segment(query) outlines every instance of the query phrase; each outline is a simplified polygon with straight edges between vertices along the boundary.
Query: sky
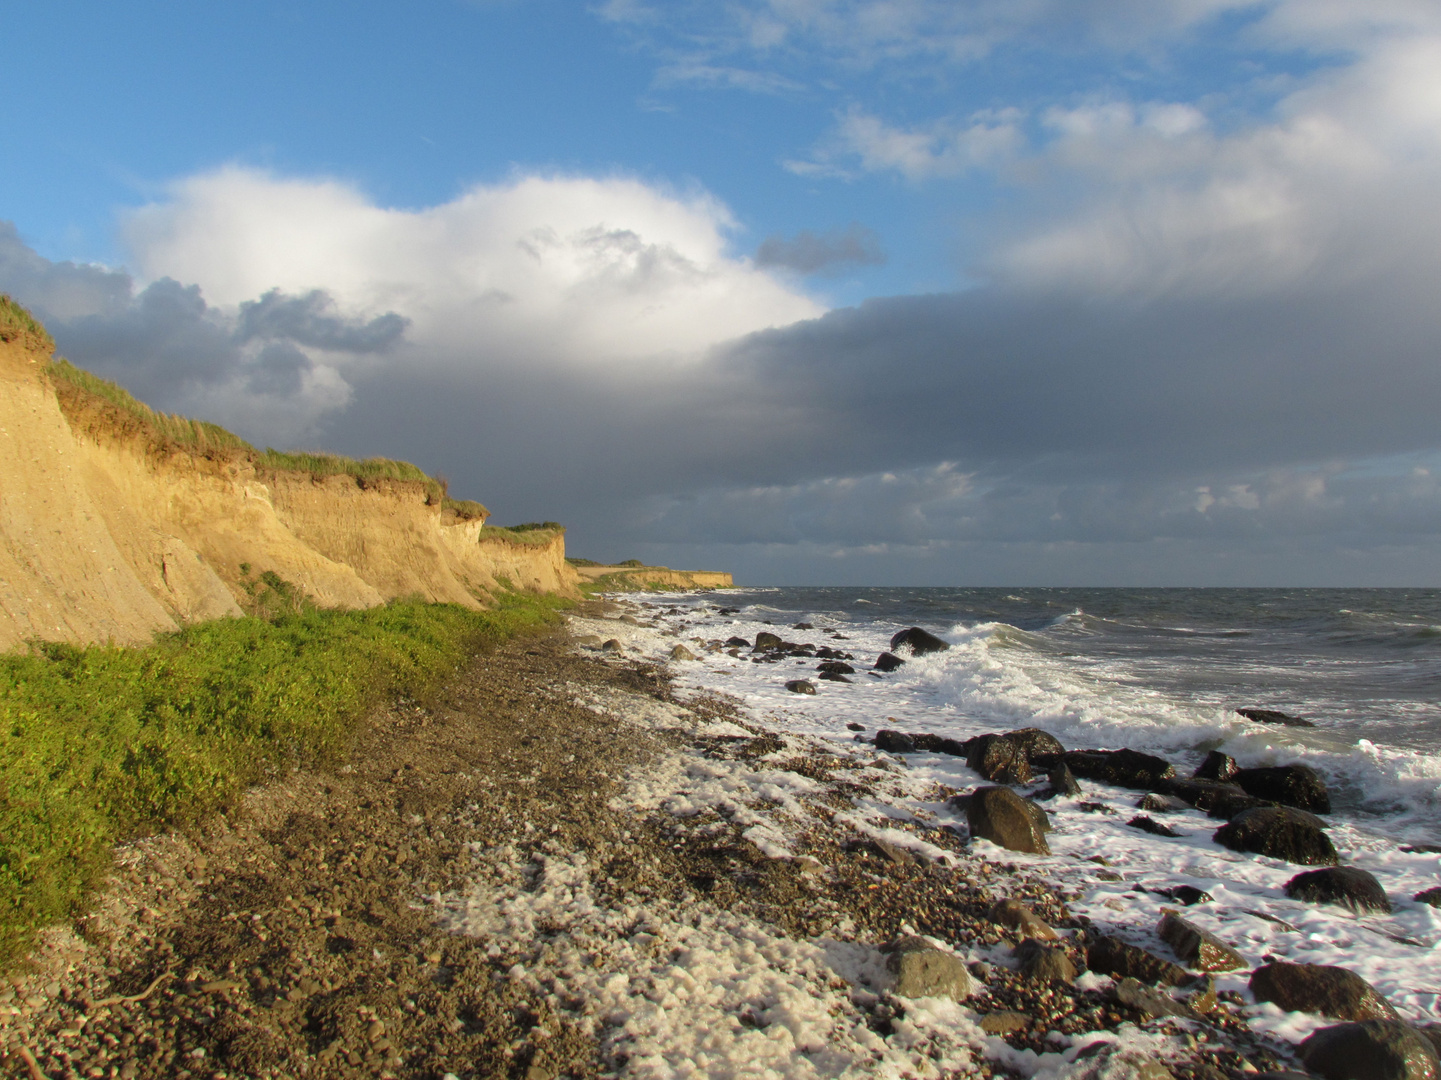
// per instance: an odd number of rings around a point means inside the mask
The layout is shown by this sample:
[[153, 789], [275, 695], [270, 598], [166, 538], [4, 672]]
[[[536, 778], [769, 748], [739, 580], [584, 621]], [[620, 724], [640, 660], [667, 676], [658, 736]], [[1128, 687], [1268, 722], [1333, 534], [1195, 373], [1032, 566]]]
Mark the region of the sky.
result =
[[218, 4], [57, 2], [7, 12], [6, 122], [0, 185], [0, 287], [43, 317], [63, 354], [160, 408], [222, 422], [259, 445], [405, 458], [449, 479], [453, 495], [484, 501], [497, 524], [562, 520], [571, 555], [733, 571], [744, 584], [1441, 586], [1441, 5], [1434, 0], [600, 0], [436, 0]]

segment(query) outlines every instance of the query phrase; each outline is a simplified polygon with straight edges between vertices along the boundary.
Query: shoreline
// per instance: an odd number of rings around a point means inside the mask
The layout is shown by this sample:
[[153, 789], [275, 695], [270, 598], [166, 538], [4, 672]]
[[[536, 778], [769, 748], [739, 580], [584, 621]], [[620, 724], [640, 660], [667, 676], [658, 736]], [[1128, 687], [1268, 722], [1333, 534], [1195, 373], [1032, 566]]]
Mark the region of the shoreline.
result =
[[[301, 772], [249, 793], [240, 809], [184, 837], [172, 834], [126, 846], [91, 916], [44, 934], [34, 970], [11, 991], [0, 1033], [11, 1068], [23, 1067], [22, 1044], [47, 1075], [159, 1076], [514, 1076], [534, 1080], [590, 1076], [740, 1075], [764, 1062], [784, 1075], [968, 1076], [1058, 1074], [1119, 1053], [1163, 1058], [1175, 1078], [1205, 1080], [1280, 1064], [1284, 1048], [1216, 1015], [1196, 1040], [1193, 1020], [1148, 1020], [1084, 974], [1072, 984], [1039, 982], [1020, 973], [1010, 952], [1021, 936], [990, 918], [994, 902], [1018, 897], [1058, 933], [1057, 948], [1082, 967], [1088, 920], [1073, 915], [1041, 865], [978, 858], [957, 835], [914, 813], [877, 830], [856, 807], [914, 804], [900, 765], [869, 747], [848, 748], [778, 731], [718, 696], [678, 696], [663, 671], [647, 661], [594, 655], [560, 632], [514, 640], [478, 657], [424, 703], [400, 701], [374, 714], [346, 763], [335, 772]], [[918, 934], [966, 964], [974, 992], [963, 1001], [896, 996], [883, 946]]]

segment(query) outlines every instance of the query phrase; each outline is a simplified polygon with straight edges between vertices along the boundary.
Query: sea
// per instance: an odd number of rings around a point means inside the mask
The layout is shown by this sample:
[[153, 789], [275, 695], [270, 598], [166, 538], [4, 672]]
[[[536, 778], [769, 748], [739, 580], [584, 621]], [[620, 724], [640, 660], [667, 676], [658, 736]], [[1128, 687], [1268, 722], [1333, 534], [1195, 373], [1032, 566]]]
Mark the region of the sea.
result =
[[[1333, 798], [1328, 830], [1343, 862], [1373, 872], [1394, 903], [1390, 915], [1308, 904], [1285, 895], [1285, 882], [1308, 867], [1232, 852], [1211, 840], [1220, 823], [1194, 810], [1166, 817], [1180, 838], [1156, 837], [1126, 826], [1140, 793], [1091, 785], [1083, 800], [1052, 801], [1054, 872], [1083, 894], [1073, 907], [1141, 941], [1167, 901], [1158, 888], [1192, 883], [1214, 899], [1186, 913], [1230, 941], [1255, 965], [1269, 957], [1346, 966], [1373, 982], [1408, 1019], [1436, 1021], [1440, 1004], [1441, 911], [1412, 897], [1441, 883], [1441, 589], [1186, 589], [774, 587], [647, 596], [644, 611], [662, 636], [636, 645], [661, 657], [678, 639], [697, 652], [698, 660], [670, 667], [682, 692], [724, 692], [769, 726], [856, 745], [883, 728], [956, 737], [1038, 726], [1069, 748], [1133, 749], [1165, 756], [1184, 777], [1217, 748], [1246, 766], [1304, 763], [1323, 775]], [[748, 650], [702, 651], [703, 644], [738, 636], [752, 642], [761, 630], [851, 653], [855, 670], [844, 683], [817, 680], [815, 659], [757, 662]], [[869, 670], [897, 630], [921, 626], [950, 645], [885, 674]], [[986, 782], [947, 754], [906, 754], [904, 764], [916, 777], [963, 790]], [[1297, 1040], [1320, 1021], [1255, 1003], [1251, 1024]], [[1309, 727], [1257, 723], [1236, 712], [1241, 707], [1271, 709], [1310, 723]], [[788, 692], [787, 680], [811, 679], [815, 695]], [[1217, 982], [1245, 992], [1244, 974]], [[1013, 859], [1013, 854], [982, 845], [992, 858]]]

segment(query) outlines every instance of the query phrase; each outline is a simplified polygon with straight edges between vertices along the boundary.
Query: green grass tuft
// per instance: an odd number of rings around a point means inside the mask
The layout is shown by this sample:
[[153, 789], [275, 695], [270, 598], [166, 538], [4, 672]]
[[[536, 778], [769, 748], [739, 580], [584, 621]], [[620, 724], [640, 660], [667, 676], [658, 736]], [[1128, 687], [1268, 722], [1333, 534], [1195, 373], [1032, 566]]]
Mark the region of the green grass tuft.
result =
[[16, 338], [27, 339], [33, 345], [40, 347], [48, 354], [54, 351], [54, 342], [47, 330], [26, 308], [16, 302], [7, 294], [0, 294], [0, 341], [9, 341]]
[[30, 655], [0, 656], [0, 960], [10, 960], [26, 948], [39, 928], [74, 915], [105, 871], [113, 843], [179, 826], [232, 804], [245, 787], [297, 764], [332, 762], [344, 751], [366, 711], [389, 695], [422, 695], [427, 685], [448, 676], [475, 647], [554, 622], [561, 598], [506, 594], [493, 610], [477, 612], [451, 605], [399, 602], [363, 611], [319, 611], [290, 605], [284, 582], [262, 573], [254, 579], [257, 609], [286, 612], [269, 620], [253, 617], [217, 620], [165, 635], [143, 649], [35, 644]]

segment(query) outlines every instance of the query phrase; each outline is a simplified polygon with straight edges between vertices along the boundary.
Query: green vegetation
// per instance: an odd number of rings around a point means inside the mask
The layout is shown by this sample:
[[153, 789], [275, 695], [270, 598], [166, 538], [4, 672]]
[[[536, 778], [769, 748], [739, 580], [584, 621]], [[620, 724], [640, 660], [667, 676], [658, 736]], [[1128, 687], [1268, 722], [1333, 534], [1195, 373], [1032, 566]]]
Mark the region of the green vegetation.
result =
[[486, 526], [482, 534], [482, 540], [504, 539], [516, 544], [542, 546], [551, 542], [558, 535], [564, 535], [565, 527], [555, 522], [527, 523], [515, 526]]
[[462, 520], [487, 519], [491, 514], [485, 506], [475, 500], [459, 500], [446, 497], [443, 501], [443, 508], [450, 511]]
[[605, 565], [593, 560], [581, 557], [567, 557], [566, 562], [572, 566], [585, 567], [592, 567]]
[[627, 559], [615, 565], [620, 566], [642, 568], [646, 566], [644, 562], [638, 559]]
[[506, 593], [489, 612], [408, 600], [364, 611], [318, 611], [298, 602], [294, 588], [270, 572], [252, 578], [246, 569], [253, 609], [273, 616], [216, 620], [160, 637], [148, 647], [129, 649], [36, 643], [28, 655], [0, 656], [0, 959], [11, 959], [28, 944], [37, 928], [72, 915], [105, 871], [112, 843], [186, 824], [232, 804], [245, 787], [295, 765], [331, 762], [344, 751], [358, 723], [372, 706], [394, 694], [423, 695], [427, 686], [451, 673], [475, 648], [554, 621], [565, 600]]
[[31, 315], [29, 311], [17, 303], [7, 294], [0, 294], [0, 341], [8, 341], [17, 336], [30, 338], [33, 342], [48, 352], [53, 352], [54, 348], [53, 340], [42, 324]]

